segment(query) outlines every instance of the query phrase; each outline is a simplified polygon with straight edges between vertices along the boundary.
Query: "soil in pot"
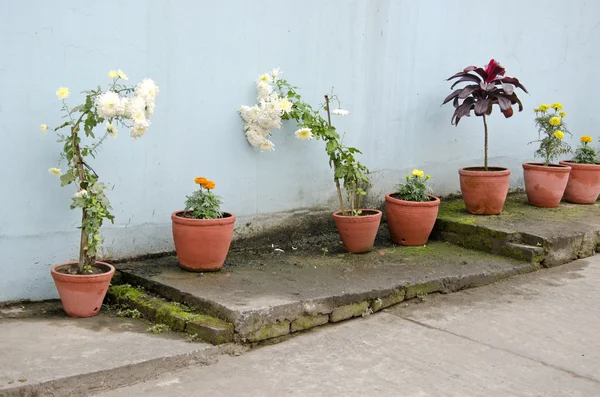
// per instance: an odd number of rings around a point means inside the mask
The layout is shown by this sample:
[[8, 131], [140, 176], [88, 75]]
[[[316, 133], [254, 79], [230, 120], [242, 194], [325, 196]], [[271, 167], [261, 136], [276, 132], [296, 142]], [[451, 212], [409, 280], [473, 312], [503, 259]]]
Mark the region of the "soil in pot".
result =
[[77, 265], [76, 261], [54, 266], [51, 270], [51, 274], [55, 283], [64, 309], [67, 314], [72, 317], [91, 317], [97, 315], [100, 311], [103, 301], [115, 271], [114, 267], [108, 263], [98, 262], [92, 267], [93, 274], [72, 274], [76, 271]]
[[565, 201], [578, 204], [594, 204], [597, 200], [600, 193], [600, 164], [582, 164], [569, 161], [561, 161], [560, 164], [572, 167], [571, 168], [569, 179], [564, 194]]
[[231, 243], [236, 216], [230, 213], [223, 213], [223, 218], [213, 219], [196, 219], [186, 216], [183, 211], [177, 211], [172, 214], [172, 226], [174, 242], [180, 267], [186, 270], [198, 272], [213, 271], [217, 271], [221, 269], [224, 263]]
[[347, 251], [351, 253], [364, 253], [372, 250], [382, 215], [381, 211], [370, 209], [361, 209], [361, 214], [358, 216], [342, 215], [340, 211], [333, 213], [333, 217], [341, 239]]
[[552, 164], [545, 166], [541, 163], [523, 163], [525, 187], [529, 203], [537, 207], [552, 208], [558, 207], [562, 198], [569, 179], [570, 167], [565, 165], [558, 165]]
[[398, 194], [388, 194], [385, 198], [386, 218], [392, 241], [397, 244], [408, 246], [416, 246], [425, 245], [434, 226], [437, 216], [440, 203], [440, 199], [434, 196], [429, 196], [431, 200], [424, 202], [406, 201], [401, 199]]
[[459, 170], [462, 197], [468, 212], [477, 215], [496, 215], [501, 213], [508, 192], [510, 179], [510, 170], [502, 167], [488, 167], [487, 171], [482, 167], [468, 167]]

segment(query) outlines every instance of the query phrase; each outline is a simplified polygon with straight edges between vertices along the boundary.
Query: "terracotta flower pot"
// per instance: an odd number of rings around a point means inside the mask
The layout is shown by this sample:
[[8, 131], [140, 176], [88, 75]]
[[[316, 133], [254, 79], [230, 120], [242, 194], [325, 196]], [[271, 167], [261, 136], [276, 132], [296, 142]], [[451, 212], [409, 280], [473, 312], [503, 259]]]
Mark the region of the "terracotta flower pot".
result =
[[459, 170], [460, 180], [460, 186], [463, 200], [469, 213], [477, 215], [496, 215], [501, 213], [508, 193], [510, 170], [502, 167], [488, 167], [488, 171], [485, 171], [483, 167], [468, 167]]
[[392, 197], [396, 193], [386, 194], [385, 201], [386, 217], [389, 230], [394, 243], [407, 246], [418, 246], [425, 245], [434, 226], [437, 216], [440, 203], [440, 199], [430, 195], [431, 200], [424, 202], [407, 201]]
[[560, 164], [572, 167], [571, 168], [569, 178], [564, 195], [564, 199], [569, 202], [579, 204], [594, 204], [600, 194], [600, 164], [583, 164], [566, 161], [561, 161]]
[[525, 187], [529, 203], [535, 206], [549, 208], [554, 208], [559, 206], [561, 200], [568, 182], [571, 167], [564, 165], [558, 165], [552, 164], [545, 166], [541, 163], [523, 163]]
[[234, 227], [234, 223], [236, 218], [233, 214], [224, 212], [223, 218], [215, 219], [194, 219], [181, 216], [184, 211], [175, 211], [171, 217], [174, 243], [180, 267], [186, 270], [198, 272], [213, 271], [217, 271], [221, 269], [224, 263], [231, 243]]
[[347, 251], [351, 253], [363, 253], [371, 251], [373, 248], [374, 242], [379, 226], [382, 214], [380, 210], [366, 209], [362, 209], [362, 214], [358, 216], [343, 216], [340, 211], [333, 213], [333, 218], [339, 233], [341, 239]]
[[97, 261], [95, 267], [102, 268], [107, 271], [101, 274], [79, 275], [66, 274], [56, 271], [62, 267], [68, 267], [79, 262], [70, 262], [58, 265], [51, 268], [51, 275], [55, 283], [64, 309], [67, 314], [72, 317], [91, 317], [97, 315], [100, 311], [103, 301], [115, 271], [115, 269], [112, 265], [102, 262]]

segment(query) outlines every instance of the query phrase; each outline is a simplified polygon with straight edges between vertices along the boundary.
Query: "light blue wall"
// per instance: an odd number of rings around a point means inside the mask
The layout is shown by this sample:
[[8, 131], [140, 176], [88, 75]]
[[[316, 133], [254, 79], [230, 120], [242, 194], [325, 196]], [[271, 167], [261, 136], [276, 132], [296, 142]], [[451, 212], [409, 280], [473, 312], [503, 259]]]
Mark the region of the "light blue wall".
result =
[[291, 124], [275, 134], [276, 153], [256, 153], [245, 141], [237, 111], [240, 104], [254, 104], [256, 75], [279, 66], [311, 103], [318, 103], [333, 85], [351, 116], [334, 120], [339, 129], [348, 131], [347, 142], [364, 150], [363, 162], [374, 171], [373, 198], [392, 189], [404, 172], [418, 166], [433, 175], [436, 193], [454, 192], [458, 186], [457, 168], [482, 163], [482, 127], [480, 118], [464, 119], [458, 129], [449, 124], [452, 108], [439, 105], [450, 90], [444, 79], [468, 64], [484, 64], [493, 56], [526, 85], [532, 95], [522, 95], [526, 111], [507, 120], [497, 113], [490, 119], [492, 164], [512, 167], [514, 187], [522, 183], [520, 163], [531, 158], [533, 148], [526, 143], [536, 138], [531, 109], [542, 102], [560, 101], [565, 105], [571, 130], [578, 136], [586, 133], [597, 137], [600, 58], [600, 2], [590, 1], [506, 1], [488, 5], [479, 1], [413, 0], [310, 0], [296, 1], [244, 0], [116, 1], [1, 1], [0, 6], [0, 157], [2, 161], [0, 221], [0, 300], [56, 298], [48, 267], [76, 257], [78, 212], [67, 210], [73, 190], [61, 187], [46, 171], [56, 163], [60, 148], [50, 134], [41, 135], [38, 124], [58, 125], [59, 105], [54, 94], [58, 86], [68, 86], [73, 93], [71, 104], [82, 97], [76, 93], [105, 82], [108, 69], [123, 68], [134, 82], [150, 76], [162, 87], [152, 125], [144, 139], [132, 141], [123, 130], [115, 141], [108, 141], [93, 166], [104, 181], [115, 185], [110, 195], [117, 224], [105, 229], [107, 256], [122, 257], [172, 250], [169, 214], [182, 206], [184, 196], [194, 189], [192, 178], [201, 174], [217, 181], [217, 193], [224, 197], [225, 209], [245, 217], [330, 203], [335, 194], [322, 143], [296, 141]]

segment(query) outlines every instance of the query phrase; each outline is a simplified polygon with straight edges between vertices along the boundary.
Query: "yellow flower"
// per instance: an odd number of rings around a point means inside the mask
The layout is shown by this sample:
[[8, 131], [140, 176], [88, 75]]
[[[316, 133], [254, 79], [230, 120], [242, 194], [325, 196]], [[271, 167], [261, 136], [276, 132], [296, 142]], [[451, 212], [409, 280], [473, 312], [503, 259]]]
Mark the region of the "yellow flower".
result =
[[113, 79], [117, 79], [115, 78], [119, 77], [118, 72], [114, 70], [110, 70], [108, 74], [109, 78]]
[[554, 137], [556, 137], [558, 139], [562, 140], [564, 137], [564, 133], [562, 131], [558, 130], [554, 132]]
[[431, 177], [431, 175], [427, 174], [426, 176], [426, 180], [429, 180]]
[[424, 176], [424, 172], [420, 170], [416, 169], [415, 168], [412, 172], [412, 175], [421, 178]]
[[549, 119], [549, 123], [553, 126], [557, 126], [561, 124], [561, 119], [559, 117], [555, 116], [554, 116]]
[[534, 112], [536, 112], [536, 113], [541, 111], [541, 109], [539, 108], [534, 108]]
[[40, 127], [40, 128], [42, 132], [42, 133], [46, 133], [46, 132], [48, 128], [49, 127], [45, 124], [41, 124]]
[[60, 99], [67, 99], [70, 95], [69, 89], [65, 87], [60, 87], [56, 92], [56, 96]]
[[195, 183], [200, 185], [204, 185], [208, 180], [206, 178], [202, 177], [198, 177], [194, 179]]
[[560, 117], [564, 118], [565, 116], [566, 118], [567, 113], [563, 111], [559, 113]]
[[550, 106], [554, 109], [559, 111], [562, 110], [563, 110], [563, 105], [557, 102], [555, 103], [554, 103]]
[[580, 139], [581, 142], [584, 143], [591, 143], [592, 141], [592, 137], [590, 136], [582, 136]]
[[546, 112], [550, 107], [550, 106], [546, 104], [542, 104], [539, 106], [539, 110], [542, 112]]
[[57, 168], [51, 168], [47, 170], [50, 174], [58, 176], [62, 174], [62, 173], [61, 169]]
[[203, 187], [207, 189], [207, 190], [214, 189], [216, 185], [214, 181], [207, 180], [205, 184], [203, 184]]
[[128, 78], [126, 74], [121, 70], [120, 69], [117, 71], [117, 75], [120, 79], [127, 80], [128, 80]]

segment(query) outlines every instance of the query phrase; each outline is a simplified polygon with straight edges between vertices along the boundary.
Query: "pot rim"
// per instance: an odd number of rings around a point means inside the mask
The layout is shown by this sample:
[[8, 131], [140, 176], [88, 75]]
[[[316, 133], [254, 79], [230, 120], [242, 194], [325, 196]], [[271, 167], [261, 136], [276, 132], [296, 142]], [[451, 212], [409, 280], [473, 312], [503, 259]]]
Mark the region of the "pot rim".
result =
[[435, 207], [439, 206], [441, 201], [438, 197], [428, 194], [426, 195], [434, 199], [426, 202], [421, 202], [411, 201], [399, 199], [392, 197], [393, 194], [398, 194], [395, 192], [393, 193], [388, 193], [385, 197], [386, 202], [389, 202], [398, 205], [408, 206], [421, 207]]
[[382, 211], [376, 209], [364, 208], [359, 209], [364, 212], [367, 211], [372, 212], [371, 214], [358, 216], [357, 217], [346, 215], [341, 215], [341, 211], [336, 211], [332, 214], [334, 217], [344, 219], [351, 218], [366, 219], [374, 217], [381, 216], [382, 215]]
[[473, 166], [469, 167], [459, 168], [459, 175], [463, 176], [486, 177], [505, 177], [511, 174], [511, 170], [505, 167], [493, 166], [488, 166], [488, 171], [483, 170], [479, 170], [479, 168], [483, 168], [483, 166]]
[[532, 170], [545, 171], [559, 173], [566, 173], [570, 172], [571, 168], [570, 166], [561, 164], [551, 164], [548, 166], [544, 166], [543, 163], [535, 163], [527, 162], [522, 164], [523, 170]]
[[68, 274], [57, 272], [56, 269], [60, 267], [70, 265], [77, 264], [79, 261], [71, 261], [56, 265], [51, 268], [51, 274], [53, 278], [74, 283], [89, 283], [99, 281], [103, 281], [107, 278], [112, 278], [115, 272], [114, 266], [108, 263], [100, 261], [96, 261], [96, 263], [108, 267], [109, 271], [104, 273], [98, 274]]
[[589, 164], [587, 163], [578, 163], [574, 162], [571, 160], [563, 160], [559, 162], [559, 164], [564, 165], [566, 165], [572, 168], [589, 169], [599, 169], [600, 167], [600, 163]]
[[171, 218], [172, 222], [177, 224], [193, 226], [203, 226], [226, 225], [232, 224], [236, 221], [236, 217], [233, 213], [227, 212], [222, 212], [228, 216], [222, 218], [212, 219], [198, 219], [188, 218], [182, 217], [178, 215], [184, 212], [184, 210], [179, 210], [172, 213]]

